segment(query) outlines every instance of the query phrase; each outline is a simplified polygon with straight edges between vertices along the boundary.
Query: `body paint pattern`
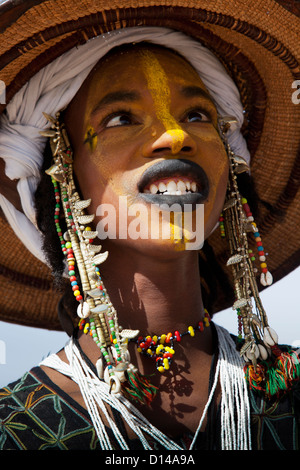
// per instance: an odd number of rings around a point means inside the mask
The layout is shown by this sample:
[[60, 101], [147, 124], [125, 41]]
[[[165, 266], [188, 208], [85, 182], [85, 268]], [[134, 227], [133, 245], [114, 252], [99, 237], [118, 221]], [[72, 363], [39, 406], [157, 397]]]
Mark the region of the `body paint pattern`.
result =
[[140, 53], [143, 68], [147, 81], [156, 109], [156, 113], [158, 118], [163, 124], [167, 132], [172, 138], [172, 153], [175, 154], [181, 150], [184, 139], [184, 133], [182, 129], [170, 112], [170, 105], [171, 101], [170, 90], [166, 74], [156, 57], [155, 54], [147, 50], [142, 50]]
[[87, 143], [91, 151], [94, 151], [97, 145], [97, 135], [93, 127], [92, 126], [88, 126], [84, 138], [84, 143]]

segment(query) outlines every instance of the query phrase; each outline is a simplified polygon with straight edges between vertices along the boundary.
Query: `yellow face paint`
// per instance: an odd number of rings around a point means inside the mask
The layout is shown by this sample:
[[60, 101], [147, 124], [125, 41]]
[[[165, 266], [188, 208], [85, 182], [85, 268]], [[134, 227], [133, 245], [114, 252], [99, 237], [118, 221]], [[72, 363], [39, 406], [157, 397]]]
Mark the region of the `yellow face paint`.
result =
[[182, 147], [184, 139], [184, 133], [182, 129], [170, 112], [170, 105], [171, 101], [170, 90], [166, 74], [156, 57], [155, 54], [147, 50], [142, 50], [140, 53], [143, 68], [152, 97], [156, 110], [156, 114], [158, 118], [163, 124], [167, 132], [172, 138], [172, 153], [175, 154], [179, 152]]
[[87, 143], [91, 151], [94, 151], [97, 145], [97, 135], [93, 127], [92, 126], [88, 126], [84, 137], [84, 143]]

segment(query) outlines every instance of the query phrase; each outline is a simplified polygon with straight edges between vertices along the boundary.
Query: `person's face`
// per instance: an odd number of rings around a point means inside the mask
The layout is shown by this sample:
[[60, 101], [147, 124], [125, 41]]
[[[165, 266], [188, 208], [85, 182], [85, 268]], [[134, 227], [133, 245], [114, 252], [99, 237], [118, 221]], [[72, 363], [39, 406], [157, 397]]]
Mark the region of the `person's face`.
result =
[[[192, 67], [180, 57], [166, 50], [138, 48], [128, 52], [110, 57], [101, 62], [83, 85], [66, 112], [65, 121], [74, 151], [74, 172], [83, 197], [93, 199], [89, 211], [96, 214], [94, 225], [101, 219], [99, 205], [108, 204], [115, 209], [117, 222], [120, 217], [127, 230], [133, 221], [131, 216], [124, 218], [125, 200], [128, 214], [136, 214], [141, 225], [145, 227], [158, 223], [151, 211], [155, 204], [193, 204], [204, 204], [204, 233], [206, 238], [215, 226], [224, 202], [228, 172], [227, 156], [217, 130], [217, 112], [202, 82]], [[155, 239], [148, 233], [144, 240], [124, 236], [124, 227], [115, 226], [117, 242], [131, 244], [137, 249], [147, 249], [149, 253], [152, 247], [174, 252], [185, 248], [187, 232], [183, 229], [183, 236], [179, 241], [174, 234], [178, 220], [171, 217], [159, 221], [160, 229], [165, 230], [162, 226], [168, 224], [170, 237]], [[137, 203], [143, 210], [136, 212]], [[195, 229], [196, 215], [194, 215], [193, 228]]]

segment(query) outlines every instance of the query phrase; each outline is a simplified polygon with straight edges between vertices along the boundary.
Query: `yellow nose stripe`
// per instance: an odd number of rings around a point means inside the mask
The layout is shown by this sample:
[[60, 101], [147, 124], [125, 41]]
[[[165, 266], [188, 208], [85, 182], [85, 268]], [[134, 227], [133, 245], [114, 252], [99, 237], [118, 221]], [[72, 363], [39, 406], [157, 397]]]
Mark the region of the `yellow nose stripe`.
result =
[[171, 137], [171, 149], [173, 154], [179, 152], [182, 147], [184, 139], [184, 133], [182, 129], [170, 112], [171, 95], [167, 77], [164, 70], [153, 52], [146, 50], [142, 50], [140, 53], [143, 70], [147, 80], [147, 84], [153, 100], [156, 111], [157, 118], [162, 122], [167, 132]]

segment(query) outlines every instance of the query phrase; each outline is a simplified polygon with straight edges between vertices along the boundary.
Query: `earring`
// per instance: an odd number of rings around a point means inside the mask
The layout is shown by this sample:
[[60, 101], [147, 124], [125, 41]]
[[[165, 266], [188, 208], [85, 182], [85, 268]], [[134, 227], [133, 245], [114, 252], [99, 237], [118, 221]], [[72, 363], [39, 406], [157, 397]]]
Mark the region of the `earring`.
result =
[[[128, 350], [128, 340], [138, 335], [139, 330], [122, 330], [118, 323], [117, 313], [112, 304], [101, 278], [99, 267], [108, 257], [108, 252], [101, 252], [101, 246], [94, 243], [98, 233], [89, 226], [94, 221], [94, 215], [86, 214], [85, 210], [90, 206], [92, 200], [81, 200], [75, 185], [73, 175], [73, 162], [72, 151], [65, 127], [61, 121], [59, 112], [54, 118], [44, 113], [45, 118], [50, 122], [51, 128], [40, 134], [49, 138], [53, 159], [53, 164], [46, 172], [51, 178], [53, 183], [56, 202], [54, 218], [63, 253], [66, 259], [71, 287], [78, 302], [77, 314], [80, 319], [88, 319], [91, 331], [91, 335], [100, 350], [100, 357], [96, 364], [98, 374], [109, 386], [112, 393], [122, 392], [128, 396], [140, 402], [150, 403], [154, 397], [157, 389], [148, 382], [146, 378], [142, 377], [130, 362], [130, 358]], [[67, 230], [63, 235], [59, 221], [63, 214], [67, 226]], [[80, 284], [78, 280], [76, 274], [76, 268], [79, 272]]]
[[260, 280], [263, 286], [272, 284], [272, 276], [267, 267], [265, 252], [262, 243], [261, 237], [246, 199], [241, 196], [237, 182], [237, 175], [245, 171], [249, 171], [249, 167], [243, 158], [234, 154], [227, 141], [226, 135], [232, 123], [236, 122], [235, 118], [226, 116], [219, 119], [220, 135], [223, 141], [229, 160], [229, 174], [227, 194], [222, 214], [220, 220], [221, 236], [226, 237], [229, 246], [230, 254], [227, 264], [232, 269], [235, 298], [233, 308], [238, 314], [238, 337], [241, 343], [240, 353], [246, 361], [245, 370], [245, 376], [251, 388], [261, 391], [268, 396], [276, 395], [283, 391], [289, 390], [296, 378], [300, 378], [299, 358], [293, 351], [282, 352], [278, 346], [278, 336], [274, 329], [269, 326], [268, 318], [261, 301], [256, 280], [256, 269], [253, 263], [255, 259], [248, 243], [248, 235], [253, 234], [258, 249], [261, 271]]

